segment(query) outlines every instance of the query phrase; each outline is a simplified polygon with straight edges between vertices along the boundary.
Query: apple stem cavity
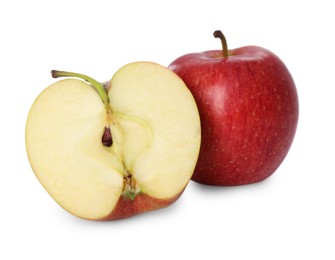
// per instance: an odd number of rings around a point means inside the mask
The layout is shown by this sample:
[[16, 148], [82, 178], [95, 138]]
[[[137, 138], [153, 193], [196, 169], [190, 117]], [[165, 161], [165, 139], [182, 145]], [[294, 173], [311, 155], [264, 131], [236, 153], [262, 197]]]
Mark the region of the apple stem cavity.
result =
[[228, 53], [228, 48], [226, 39], [224, 35], [221, 30], [216, 30], [213, 34], [215, 38], [220, 38], [222, 44], [223, 56], [224, 58], [228, 58], [229, 54]]
[[88, 82], [89, 83], [96, 89], [100, 96], [102, 100], [102, 101], [106, 107], [107, 111], [109, 111], [110, 110], [109, 105], [109, 98], [105, 89], [103, 85], [97, 81], [90, 77], [82, 74], [71, 72], [61, 71], [53, 70], [52, 69], [51, 74], [53, 78], [66, 77], [73, 77], [82, 79]]

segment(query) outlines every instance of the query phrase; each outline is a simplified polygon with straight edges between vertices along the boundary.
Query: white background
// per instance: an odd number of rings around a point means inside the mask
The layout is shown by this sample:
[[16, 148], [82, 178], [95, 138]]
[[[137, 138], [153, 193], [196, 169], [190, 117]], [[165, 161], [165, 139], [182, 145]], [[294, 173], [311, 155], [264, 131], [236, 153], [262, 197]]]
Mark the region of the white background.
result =
[[[151, 1], [147, 0], [135, 1], [82, 1], [59, 0], [55, 1], [13, 0], [0, 2], [0, 82], [1, 86], [0, 105], [1, 120], [0, 135], [1, 166], [0, 197], [0, 259], [222, 259], [335, 259], [335, 166], [335, 125], [335, 105], [334, 29], [335, 19], [331, 1], [262, 1], [258, 0], [210, 1]], [[101, 81], [109, 80], [116, 70], [127, 63], [140, 60], [154, 61], [166, 66], [176, 58], [187, 53], [221, 48], [220, 40], [212, 38], [212, 32], [219, 28], [225, 33], [230, 49], [247, 45], [260, 45], [273, 51], [284, 61], [294, 77], [300, 98], [300, 118], [295, 140], [287, 157], [275, 174], [262, 183], [242, 187], [220, 188], [202, 186], [191, 182], [180, 200], [168, 208], [116, 222], [96, 222], [81, 220], [67, 213], [52, 200], [35, 178], [26, 156], [24, 140], [25, 121], [30, 107], [37, 95], [46, 87], [56, 81], [50, 77], [50, 69], [70, 70], [87, 74]]]

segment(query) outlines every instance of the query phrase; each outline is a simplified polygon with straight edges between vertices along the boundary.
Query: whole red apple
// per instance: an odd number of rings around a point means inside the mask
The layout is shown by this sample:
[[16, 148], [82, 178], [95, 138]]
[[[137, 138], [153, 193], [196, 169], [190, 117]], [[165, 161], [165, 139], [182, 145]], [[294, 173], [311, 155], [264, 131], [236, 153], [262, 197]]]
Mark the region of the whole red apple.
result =
[[251, 46], [228, 50], [226, 41], [221, 31], [216, 31], [213, 36], [221, 38], [223, 50], [217, 50], [187, 54], [175, 60], [169, 67], [182, 78], [194, 96], [197, 103], [200, 114], [202, 130], [202, 143], [198, 162], [192, 180], [203, 184], [229, 186], [255, 183], [263, 180], [271, 175], [281, 164], [288, 152], [295, 135], [298, 119], [298, 97], [295, 85], [290, 73], [284, 64], [275, 54], [261, 47]]

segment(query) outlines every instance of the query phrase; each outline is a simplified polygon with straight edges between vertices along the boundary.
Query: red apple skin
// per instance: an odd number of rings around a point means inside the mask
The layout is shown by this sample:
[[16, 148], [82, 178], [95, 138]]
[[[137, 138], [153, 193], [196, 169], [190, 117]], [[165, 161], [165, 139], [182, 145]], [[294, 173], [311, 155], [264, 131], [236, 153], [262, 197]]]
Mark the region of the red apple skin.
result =
[[174, 203], [182, 194], [184, 190], [176, 195], [168, 199], [161, 199], [155, 198], [146, 194], [141, 193], [136, 196], [134, 200], [121, 196], [115, 207], [109, 215], [99, 220], [103, 221], [114, 220], [118, 220], [130, 217], [139, 214], [158, 209], [164, 208]]
[[210, 51], [185, 55], [175, 60], [169, 67], [182, 78], [192, 93], [197, 103], [201, 119], [202, 135], [202, 142], [198, 162], [192, 180], [204, 184], [222, 186], [230, 186], [247, 184], [259, 182], [270, 176], [281, 164], [288, 152], [293, 141], [297, 126], [299, 110], [297, 90], [291, 75], [282, 61], [271, 52], [263, 48], [255, 46], [247, 46], [229, 51], [229, 56], [224, 58], [221, 51]]

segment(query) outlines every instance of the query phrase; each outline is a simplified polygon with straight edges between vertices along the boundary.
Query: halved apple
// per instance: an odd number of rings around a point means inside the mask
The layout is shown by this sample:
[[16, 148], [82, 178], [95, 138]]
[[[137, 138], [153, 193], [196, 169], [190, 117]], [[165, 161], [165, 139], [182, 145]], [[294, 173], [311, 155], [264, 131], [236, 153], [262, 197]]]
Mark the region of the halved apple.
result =
[[122, 67], [107, 84], [103, 85], [84, 75], [59, 71], [52, 71], [53, 77], [75, 77], [83, 79], [65, 79], [51, 85], [40, 94], [32, 106], [27, 119], [26, 130], [26, 144], [27, 152], [33, 171], [42, 185], [60, 206], [74, 215], [85, 219], [102, 220], [119, 219], [170, 205], [182, 194], [193, 173], [199, 153], [201, 133], [198, 110], [192, 95], [184, 83], [175, 73], [160, 65], [148, 62], [136, 62]]

